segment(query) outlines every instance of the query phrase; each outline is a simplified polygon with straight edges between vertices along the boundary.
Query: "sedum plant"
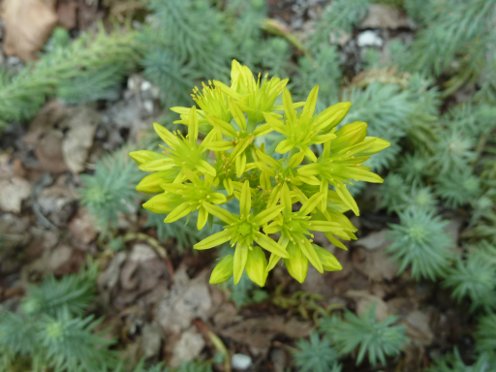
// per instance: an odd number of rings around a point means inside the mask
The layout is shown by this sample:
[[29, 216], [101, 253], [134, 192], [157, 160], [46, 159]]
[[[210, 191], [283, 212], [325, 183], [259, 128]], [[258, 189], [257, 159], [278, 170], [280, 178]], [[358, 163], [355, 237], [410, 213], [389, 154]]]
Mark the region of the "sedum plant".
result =
[[452, 248], [453, 242], [451, 238], [445, 230], [447, 222], [434, 215], [432, 211], [426, 210], [419, 208], [408, 208], [404, 212], [399, 213], [400, 223], [391, 225], [390, 232], [392, 243], [387, 249], [392, 256], [399, 264], [399, 272], [401, 273], [410, 267], [412, 277], [415, 279], [427, 278], [433, 280], [446, 272], [447, 269], [453, 255]]
[[293, 355], [294, 362], [300, 372], [341, 372], [341, 366], [338, 362], [338, 355], [332, 346], [329, 340], [325, 337], [320, 338], [317, 332], [310, 333], [309, 340], [302, 339], [297, 342], [296, 346], [297, 348]]
[[345, 313], [343, 318], [336, 316], [324, 319], [319, 328], [326, 332], [336, 349], [340, 355], [346, 355], [356, 351], [356, 365], [361, 364], [366, 357], [371, 366], [386, 365], [386, 357], [393, 357], [399, 355], [408, 342], [404, 325], [397, 325], [397, 317], [393, 316], [389, 316], [385, 319], [381, 321], [376, 319], [376, 311], [375, 306], [371, 306], [366, 313], [358, 315], [348, 311]]
[[[156, 194], [142, 206], [153, 212], [166, 214], [164, 223], [172, 223], [186, 217], [196, 216], [196, 229], [201, 230], [213, 222], [221, 223], [222, 229], [195, 244], [194, 248], [200, 250], [214, 248], [228, 242], [232, 252], [221, 259], [212, 272], [210, 283], [221, 283], [234, 276], [234, 283], [238, 284], [244, 271], [251, 280], [260, 286], [264, 285], [268, 274], [280, 261], [284, 263], [290, 275], [301, 283], [306, 279], [309, 263], [319, 272], [338, 270], [342, 267], [333, 254], [313, 242], [314, 232], [322, 232], [335, 246], [346, 249], [341, 241], [354, 239], [356, 229], [344, 213], [350, 210], [358, 216], [359, 209], [348, 188], [352, 181], [382, 182], [382, 178], [372, 172], [363, 164], [372, 155], [388, 147], [390, 143], [379, 138], [366, 136], [367, 123], [356, 121], [337, 128], [351, 106], [349, 102], [340, 102], [316, 114], [315, 110], [318, 98], [318, 85], [312, 89], [305, 102], [295, 103], [287, 86], [287, 79], [264, 76], [255, 77], [249, 68], [233, 60], [230, 85], [215, 80], [192, 92], [196, 106], [171, 108], [181, 116], [175, 123], [183, 125], [186, 135], [177, 130], [173, 131], [154, 123], [154, 129], [163, 142], [162, 151], [139, 150], [129, 153], [142, 171], [149, 172], [137, 185], [137, 191]], [[319, 144], [323, 149], [318, 155], [312, 150]]]
[[492, 252], [486, 252], [482, 246], [468, 250], [465, 259], [459, 258], [457, 259], [455, 267], [450, 270], [445, 278], [444, 285], [452, 289], [452, 296], [459, 302], [467, 298], [470, 300], [472, 310], [479, 309], [489, 310], [495, 308], [496, 304], [496, 262]]

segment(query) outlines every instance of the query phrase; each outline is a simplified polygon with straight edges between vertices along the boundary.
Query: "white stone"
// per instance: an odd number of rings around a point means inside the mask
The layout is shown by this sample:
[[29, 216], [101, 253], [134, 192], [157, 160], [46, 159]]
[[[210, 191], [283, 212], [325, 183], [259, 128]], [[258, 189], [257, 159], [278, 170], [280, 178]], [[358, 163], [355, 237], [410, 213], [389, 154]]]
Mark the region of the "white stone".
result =
[[243, 354], [237, 353], [232, 356], [232, 367], [235, 369], [241, 370], [245, 370], [249, 368], [252, 364], [252, 360], [250, 356]]
[[357, 43], [359, 47], [380, 47], [383, 45], [383, 41], [375, 32], [371, 31], [365, 31], [360, 34], [359, 34], [357, 39]]

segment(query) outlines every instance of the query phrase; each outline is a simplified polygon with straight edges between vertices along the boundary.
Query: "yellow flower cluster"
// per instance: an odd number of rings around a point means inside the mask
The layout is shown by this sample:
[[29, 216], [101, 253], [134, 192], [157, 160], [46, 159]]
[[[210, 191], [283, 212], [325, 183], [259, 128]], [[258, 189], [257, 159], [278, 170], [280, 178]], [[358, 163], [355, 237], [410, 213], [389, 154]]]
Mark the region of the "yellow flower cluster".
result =
[[[185, 125], [185, 136], [179, 130], [172, 132], [157, 123], [153, 127], [164, 143], [161, 153], [141, 149], [130, 154], [142, 171], [149, 172], [136, 187], [138, 191], [155, 194], [143, 206], [153, 212], [167, 214], [164, 223], [173, 222], [190, 215], [196, 216], [198, 230], [203, 229], [210, 219], [222, 224], [222, 230], [197, 243], [194, 248], [200, 250], [213, 248], [228, 243], [233, 253], [222, 258], [215, 267], [210, 278], [210, 283], [220, 283], [234, 276], [234, 282], [238, 283], [244, 271], [259, 287], [265, 284], [268, 273], [282, 260], [290, 275], [300, 282], [305, 281], [309, 263], [319, 272], [341, 270], [341, 265], [332, 253], [314, 243], [314, 232], [322, 232], [334, 246], [347, 249], [341, 241], [355, 239], [355, 228], [344, 213], [350, 210], [359, 215], [358, 207], [347, 186], [352, 181], [382, 182], [381, 178], [362, 164], [371, 156], [389, 146], [386, 140], [366, 136], [367, 123], [355, 122], [336, 128], [351, 107], [349, 102], [338, 103], [317, 114], [315, 110], [318, 96], [318, 86], [313, 88], [305, 102], [294, 102], [285, 79], [254, 76], [250, 69], [233, 60], [230, 86], [216, 80], [192, 92], [196, 106], [171, 108], [181, 116], [175, 123]], [[321, 145], [321, 153], [315, 152], [315, 145]]]

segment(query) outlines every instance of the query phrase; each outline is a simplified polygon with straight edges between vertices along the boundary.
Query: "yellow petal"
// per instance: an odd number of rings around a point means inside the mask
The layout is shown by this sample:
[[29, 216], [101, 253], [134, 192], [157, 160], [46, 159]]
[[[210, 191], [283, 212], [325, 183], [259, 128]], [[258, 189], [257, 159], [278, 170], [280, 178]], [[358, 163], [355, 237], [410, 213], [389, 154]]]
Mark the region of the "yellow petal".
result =
[[312, 244], [307, 240], [304, 240], [299, 243], [298, 247], [302, 252], [304, 255], [317, 270], [319, 273], [323, 273], [324, 270], [322, 264], [319, 257]]
[[299, 282], [302, 283], [305, 281], [308, 271], [308, 260], [297, 247], [290, 245], [288, 248], [288, 253], [290, 253], [290, 257], [284, 260], [285, 265], [288, 272], [291, 276]]
[[251, 189], [249, 185], [249, 182], [246, 180], [243, 185], [240, 195], [239, 201], [240, 207], [240, 215], [244, 217], [248, 216], [250, 214], [251, 210]]
[[233, 255], [227, 255], [220, 260], [214, 268], [210, 276], [209, 283], [212, 284], [217, 284], [222, 283], [228, 280], [232, 276], [233, 272]]
[[171, 223], [176, 221], [184, 217], [193, 211], [193, 208], [184, 203], [182, 203], [179, 205], [170, 212], [164, 220], [165, 223]]
[[320, 132], [324, 130], [328, 131], [333, 128], [337, 126], [347, 114], [351, 106], [351, 102], [341, 102], [336, 104], [329, 107], [320, 113], [316, 118], [313, 125], [317, 127]]
[[337, 194], [346, 206], [352, 210], [356, 216], [359, 216], [359, 209], [353, 197], [347, 188], [344, 184], [338, 184], [334, 186]]
[[233, 262], [233, 272], [234, 284], [238, 284], [240, 280], [246, 265], [248, 256], [248, 252], [249, 248], [247, 247], [241, 246], [237, 246], [235, 249], [234, 257]]
[[342, 266], [334, 255], [330, 252], [323, 248], [316, 245], [314, 245], [315, 250], [317, 253], [323, 266], [324, 270], [329, 271], [337, 271], [342, 270]]
[[214, 234], [206, 238], [199, 242], [194, 245], [194, 249], [201, 250], [209, 249], [215, 247], [216, 247], [226, 242], [231, 239], [231, 235], [232, 235], [228, 229], [221, 231]]
[[167, 213], [175, 207], [174, 197], [167, 193], [163, 193], [156, 195], [151, 198], [146, 202], [143, 205], [144, 208], [152, 212], [160, 214]]
[[246, 264], [246, 271], [249, 278], [255, 283], [261, 287], [265, 286], [265, 282], [267, 277], [267, 273], [266, 269], [267, 265], [267, 260], [261, 248], [257, 247], [252, 247], [248, 254], [248, 258]]
[[287, 258], [288, 254], [285, 249], [269, 237], [259, 232], [255, 232], [255, 240], [257, 244], [271, 253], [273, 253], [283, 258]]
[[134, 160], [135, 160], [138, 165], [154, 160], [159, 159], [164, 157], [164, 155], [153, 151], [147, 150], [136, 150], [138, 151], [133, 151], [129, 153], [129, 156]]

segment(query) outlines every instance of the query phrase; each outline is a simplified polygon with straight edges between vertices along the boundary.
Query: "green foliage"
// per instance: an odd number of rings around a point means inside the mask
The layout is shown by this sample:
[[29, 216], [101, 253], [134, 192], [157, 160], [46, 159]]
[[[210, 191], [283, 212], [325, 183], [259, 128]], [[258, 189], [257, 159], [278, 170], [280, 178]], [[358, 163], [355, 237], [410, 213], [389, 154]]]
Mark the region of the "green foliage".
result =
[[214, 8], [208, 2], [192, 0], [152, 0], [149, 4], [151, 13], [150, 25], [140, 34], [139, 40], [145, 46], [145, 57], [143, 61], [146, 77], [160, 88], [163, 100], [170, 105], [182, 104], [187, 101], [189, 93], [195, 79], [201, 78], [226, 77], [228, 70], [228, 66], [231, 56], [232, 45], [227, 37], [225, 18]]
[[479, 70], [482, 57], [486, 53], [485, 45], [489, 46], [494, 29], [492, 22], [495, 10], [494, 2], [483, 0], [468, 1], [458, 0], [431, 0], [423, 2], [421, 7], [417, 6], [419, 2], [411, 1], [406, 2], [407, 9], [412, 16], [416, 16], [427, 26], [418, 33], [411, 47], [410, 57], [407, 66], [410, 70], [433, 74], [437, 77], [444, 71], [452, 66], [457, 57], [462, 65], [467, 71], [461, 72], [461, 75], [474, 73]]
[[115, 365], [116, 359], [114, 354], [107, 349], [113, 342], [95, 334], [94, 329], [100, 324], [90, 316], [84, 317], [83, 313], [92, 297], [92, 291], [95, 279], [94, 268], [87, 272], [67, 276], [56, 282], [51, 276], [38, 287], [30, 286], [18, 313], [3, 310], [0, 319], [0, 346], [2, 353], [0, 360], [0, 369], [5, 370], [17, 369], [21, 366], [30, 370], [42, 370], [49, 368], [56, 370], [85, 371], [103, 371], [112, 370]]
[[463, 133], [455, 128], [444, 130], [440, 135], [439, 141], [435, 145], [434, 149], [435, 157], [433, 158], [437, 172], [437, 177], [443, 177], [454, 172], [466, 174], [470, 164], [476, 160], [476, 154], [474, 150], [475, 146], [475, 140], [467, 136]]
[[437, 194], [444, 199], [446, 205], [451, 208], [454, 208], [469, 204], [476, 199], [480, 194], [480, 181], [478, 177], [466, 171], [463, 171], [458, 173], [450, 173], [439, 178], [436, 187]]
[[111, 228], [115, 228], [117, 223], [118, 217], [121, 213], [129, 212], [137, 198], [137, 194], [133, 185], [140, 177], [140, 173], [133, 162], [126, 155], [126, 150], [122, 149], [112, 154], [107, 155], [100, 159], [95, 165], [94, 174], [81, 176], [82, 187], [80, 191], [81, 202], [88, 210], [96, 222], [97, 228], [104, 234], [108, 233]]
[[61, 279], [57, 280], [52, 276], [48, 276], [41, 284], [28, 286], [28, 294], [23, 300], [21, 304], [22, 311], [28, 315], [34, 315], [46, 314], [52, 316], [56, 315], [62, 308], [66, 309], [67, 313], [74, 316], [82, 315], [90, 303], [93, 298], [95, 282], [97, 270], [95, 265], [77, 274], [65, 276]]
[[339, 64], [339, 55], [337, 49], [332, 46], [321, 46], [315, 51], [313, 55], [306, 55], [300, 58], [297, 71], [292, 81], [292, 85], [296, 94], [299, 99], [304, 99], [308, 91], [318, 83], [320, 87], [319, 101], [317, 106], [319, 110], [324, 108], [336, 102], [340, 90], [341, 72]]
[[399, 213], [400, 220], [400, 224], [394, 224], [390, 226], [390, 236], [393, 242], [387, 250], [399, 264], [399, 269], [400, 273], [410, 267], [412, 277], [416, 279], [425, 278], [433, 280], [443, 274], [446, 270], [449, 264], [453, 254], [451, 249], [454, 243], [445, 230], [447, 222], [436, 216], [430, 211], [423, 210], [419, 208], [410, 208], [403, 212]]
[[398, 319], [392, 315], [381, 321], [376, 319], [376, 314], [375, 307], [373, 306], [365, 313], [358, 316], [350, 312], [346, 312], [342, 318], [335, 316], [323, 320], [319, 327], [325, 332], [340, 355], [347, 355], [356, 351], [356, 365], [361, 364], [366, 357], [371, 365], [375, 366], [379, 364], [385, 365], [387, 357], [393, 357], [399, 355], [401, 351], [405, 346], [408, 340], [405, 331], [405, 327], [401, 325], [395, 325]]
[[489, 257], [489, 252], [482, 247], [474, 247], [468, 251], [466, 257], [457, 259], [455, 267], [450, 270], [444, 280], [445, 286], [452, 288], [452, 295], [457, 300], [469, 299], [473, 310], [480, 308], [487, 310], [493, 308], [496, 304], [496, 262], [494, 257]]
[[189, 91], [196, 77], [197, 73], [193, 67], [185, 66], [175, 56], [166, 50], [156, 49], [147, 53], [142, 62], [144, 67], [144, 73], [147, 78], [160, 88], [161, 99], [165, 102], [173, 102], [178, 105], [188, 100], [189, 96]]
[[92, 316], [84, 318], [72, 318], [67, 311], [62, 310], [54, 317], [46, 315], [41, 318], [34, 331], [35, 337], [39, 338], [41, 352], [43, 353], [43, 357], [37, 355], [35, 359], [39, 358], [50, 365], [56, 370], [68, 370], [73, 371], [80, 370], [91, 371], [100, 370], [104, 371], [109, 369], [115, 365], [115, 357], [107, 348], [112, 342], [93, 333], [98, 323], [94, 321]]
[[180, 365], [178, 368], [168, 369], [165, 371], [176, 372], [212, 372], [213, 370], [211, 364], [201, 361], [190, 361], [192, 362], [187, 362]]
[[325, 8], [320, 19], [316, 25], [315, 30], [312, 34], [308, 43], [311, 49], [317, 49], [322, 45], [327, 45], [329, 42], [329, 38], [332, 33], [343, 32], [351, 32], [352, 27], [362, 19], [366, 15], [370, 1], [371, 0], [334, 0]]
[[139, 48], [136, 42], [136, 34], [132, 32], [116, 32], [108, 35], [103, 30], [94, 35], [89, 33], [83, 35], [66, 47], [57, 47], [45, 54], [36, 62], [24, 68], [16, 75], [12, 77], [3, 76], [0, 80], [0, 122], [4, 123], [29, 119], [36, 114], [48, 97], [56, 95], [71, 103], [83, 102], [107, 97], [136, 66], [139, 58]]
[[377, 193], [378, 197], [378, 204], [380, 208], [385, 208], [390, 212], [394, 212], [398, 213], [411, 207], [417, 209], [427, 211], [434, 211], [436, 206], [436, 199], [433, 193], [429, 187], [422, 187], [414, 185], [410, 187], [402, 175], [394, 173], [389, 173], [384, 182], [379, 188]]
[[341, 367], [338, 362], [338, 354], [331, 345], [330, 341], [325, 337], [320, 337], [318, 333], [314, 332], [310, 334], [310, 335], [308, 340], [302, 339], [298, 341], [296, 345], [297, 349], [293, 354], [294, 362], [300, 372], [341, 372]]
[[475, 333], [476, 348], [479, 353], [496, 353], [496, 313], [492, 313], [481, 317], [479, 320], [477, 329]]
[[467, 365], [462, 359], [457, 348], [451, 353], [446, 355], [436, 360], [433, 366], [432, 366], [426, 371], [431, 372], [490, 372], [494, 366], [489, 356], [487, 355], [480, 355], [475, 362], [471, 365]]

